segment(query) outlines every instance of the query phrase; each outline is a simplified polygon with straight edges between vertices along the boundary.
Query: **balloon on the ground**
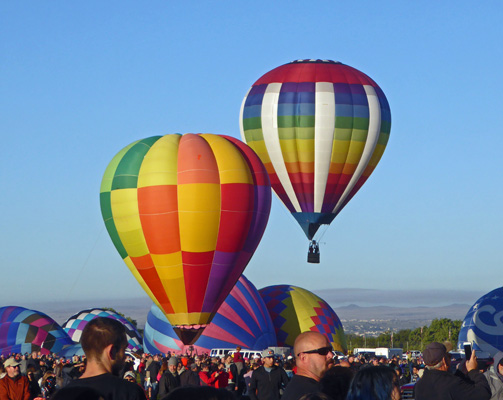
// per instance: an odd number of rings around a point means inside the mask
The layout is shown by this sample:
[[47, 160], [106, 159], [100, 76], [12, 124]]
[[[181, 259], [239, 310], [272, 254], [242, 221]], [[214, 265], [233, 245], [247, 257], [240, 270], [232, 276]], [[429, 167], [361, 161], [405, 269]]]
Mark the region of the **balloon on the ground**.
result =
[[346, 340], [343, 327], [337, 315], [331, 307], [322, 299], [308, 290], [299, 287], [287, 285], [274, 285], [258, 290], [268, 309], [275, 327], [278, 346], [288, 346], [293, 347], [295, 339], [301, 332], [308, 331], [316, 331], [326, 336], [335, 350], [347, 353], [347, 349]]
[[212, 319], [250, 260], [263, 234], [269, 215], [271, 200], [270, 182], [265, 168], [255, 153], [245, 144], [234, 138], [209, 134], [173, 134], [146, 138], [130, 144], [115, 156], [105, 171], [100, 192], [101, 211], [109, 234], [116, 248], [130, 270], [149, 296], [162, 310], [185, 345], [193, 343]]
[[[271, 346], [276, 346], [276, 337], [273, 324], [266, 307], [255, 286], [245, 277], [241, 276], [209, 325], [195, 343], [193, 348], [199, 353], [208, 352], [213, 348], [234, 348], [239, 345], [244, 349], [256, 349], [261, 350]], [[183, 352], [187, 349], [177, 337], [166, 317], [157, 306], [153, 305], [148, 315], [144, 333], [144, 351], [153, 354], [171, 352]]]
[[240, 126], [242, 139], [259, 155], [269, 173], [272, 188], [303, 229], [309, 240], [313, 238], [320, 226], [329, 224], [359, 190], [376, 167], [385, 149], [390, 134], [391, 122], [390, 108], [384, 93], [372, 79], [356, 69], [342, 63], [326, 60], [297, 60], [271, 70], [256, 81], [245, 97], [240, 111]]
[[80, 342], [82, 332], [87, 323], [98, 317], [104, 317], [114, 319], [120, 322], [125, 326], [128, 343], [127, 350], [134, 352], [142, 352], [142, 338], [140, 334], [133, 324], [119, 314], [110, 310], [106, 310], [99, 308], [93, 308], [80, 311], [72, 316], [63, 324], [63, 328], [74, 342]]
[[53, 353], [58, 353], [66, 347], [73, 345], [73, 342], [66, 332], [51, 318], [42, 312], [15, 306], [8, 306], [0, 308], [0, 351], [2, 355], [7, 356], [12, 353], [30, 353], [34, 351], [40, 352], [45, 355]]
[[463, 343], [468, 342], [472, 343], [474, 349], [486, 352], [493, 356], [498, 352], [503, 350], [503, 286], [486, 294], [477, 300], [469, 310], [463, 321], [458, 337], [458, 348], [463, 348]]

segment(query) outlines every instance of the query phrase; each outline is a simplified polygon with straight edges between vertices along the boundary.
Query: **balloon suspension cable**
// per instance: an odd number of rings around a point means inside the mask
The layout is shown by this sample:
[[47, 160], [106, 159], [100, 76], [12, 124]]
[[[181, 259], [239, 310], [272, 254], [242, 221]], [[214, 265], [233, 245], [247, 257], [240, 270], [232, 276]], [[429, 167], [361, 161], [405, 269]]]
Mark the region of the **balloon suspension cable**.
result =
[[69, 298], [75, 288], [75, 287], [80, 279], [84, 270], [88, 264], [89, 260], [95, 249], [99, 241], [102, 234], [106, 227], [102, 225], [102, 227], [95, 241], [95, 242], [88, 253], [88, 254], [80, 270], [75, 276], [76, 277], [68, 292], [66, 296], [63, 300], [65, 300]]

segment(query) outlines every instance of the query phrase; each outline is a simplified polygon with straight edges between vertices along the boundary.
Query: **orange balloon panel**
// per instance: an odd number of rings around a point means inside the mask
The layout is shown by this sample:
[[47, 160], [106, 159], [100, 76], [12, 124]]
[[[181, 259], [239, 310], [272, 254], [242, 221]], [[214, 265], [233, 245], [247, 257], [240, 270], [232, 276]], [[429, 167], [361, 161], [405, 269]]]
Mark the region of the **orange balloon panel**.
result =
[[172, 325], [207, 325], [246, 267], [262, 236], [269, 216], [271, 201], [270, 183], [266, 170], [256, 154], [245, 144], [234, 138], [209, 134], [174, 134], [147, 138], [133, 143], [122, 150], [112, 159], [104, 174], [100, 194], [101, 210], [108, 232], [119, 253], [140, 284], [165, 313]]

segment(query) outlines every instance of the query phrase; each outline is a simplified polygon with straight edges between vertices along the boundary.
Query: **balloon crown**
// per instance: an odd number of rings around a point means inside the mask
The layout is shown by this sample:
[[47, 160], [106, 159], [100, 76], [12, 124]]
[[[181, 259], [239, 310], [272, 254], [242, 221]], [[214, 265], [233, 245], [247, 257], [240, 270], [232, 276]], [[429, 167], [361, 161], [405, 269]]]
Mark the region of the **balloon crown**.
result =
[[290, 64], [307, 63], [322, 63], [337, 64], [341, 64], [340, 62], [336, 61], [329, 60], [315, 59], [299, 59], [291, 62], [290, 63]]

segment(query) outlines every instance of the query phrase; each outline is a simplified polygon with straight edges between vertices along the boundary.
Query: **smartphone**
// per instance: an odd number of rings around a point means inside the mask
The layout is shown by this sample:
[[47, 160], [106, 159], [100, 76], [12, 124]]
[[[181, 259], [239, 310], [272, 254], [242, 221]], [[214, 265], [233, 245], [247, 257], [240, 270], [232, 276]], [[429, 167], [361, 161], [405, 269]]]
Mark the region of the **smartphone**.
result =
[[465, 355], [466, 360], [469, 360], [471, 357], [472, 351], [472, 347], [471, 343], [467, 342], [466, 342], [463, 344]]

